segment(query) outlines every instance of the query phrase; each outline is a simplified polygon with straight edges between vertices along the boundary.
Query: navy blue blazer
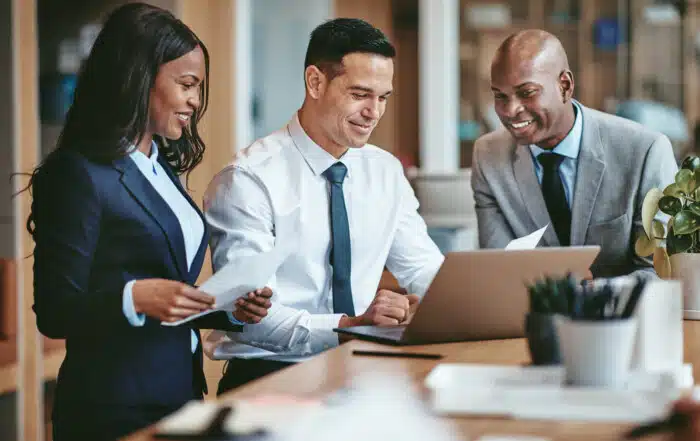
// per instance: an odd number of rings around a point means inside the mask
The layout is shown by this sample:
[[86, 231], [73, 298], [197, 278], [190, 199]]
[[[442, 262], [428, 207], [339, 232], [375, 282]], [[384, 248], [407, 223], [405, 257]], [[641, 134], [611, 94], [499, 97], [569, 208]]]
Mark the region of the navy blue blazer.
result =
[[[201, 343], [193, 362], [190, 327], [163, 327], [159, 321], [147, 317], [144, 327], [131, 327], [123, 313], [122, 301], [124, 284], [133, 279], [162, 278], [194, 284], [202, 267], [208, 240], [205, 221], [205, 233], [189, 272], [181, 227], [175, 215], [130, 158], [126, 157], [109, 164], [98, 164], [75, 152], [62, 151], [49, 158], [34, 180], [32, 207], [35, 227], [34, 274], [34, 305], [39, 331], [49, 338], [66, 338], [66, 355], [57, 379], [55, 404], [99, 403], [131, 406], [150, 405], [174, 406], [200, 396], [206, 387], [202, 370]], [[197, 328], [212, 328], [236, 331], [241, 327], [232, 325], [224, 313], [217, 312], [190, 323]], [[200, 213], [163, 157], [159, 155], [159, 161], [179, 190]]]

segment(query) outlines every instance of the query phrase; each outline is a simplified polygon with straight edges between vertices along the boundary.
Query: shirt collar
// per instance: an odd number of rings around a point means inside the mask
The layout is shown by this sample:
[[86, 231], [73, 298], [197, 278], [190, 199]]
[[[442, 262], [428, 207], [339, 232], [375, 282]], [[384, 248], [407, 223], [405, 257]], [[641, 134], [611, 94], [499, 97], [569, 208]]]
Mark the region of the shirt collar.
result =
[[336, 162], [341, 162], [346, 166], [347, 170], [346, 178], [350, 178], [351, 172], [347, 159], [352, 156], [352, 152], [360, 149], [350, 149], [339, 159], [337, 159], [313, 141], [307, 134], [302, 127], [299, 121], [298, 111], [289, 123], [288, 128], [289, 133], [295, 145], [309, 167], [315, 175], [320, 175]]
[[146, 165], [150, 163], [154, 165], [158, 162], [158, 157], [159, 153], [156, 142], [152, 140], [151, 149], [151, 153], [150, 157], [141, 152], [136, 146], [132, 146], [129, 156], [138, 164]]
[[[572, 128], [565, 138], [552, 150], [552, 152], [574, 160], [578, 158], [580, 147], [582, 132], [582, 112], [578, 103], [574, 100], [572, 100], [576, 116], [574, 124]], [[530, 145], [529, 148], [534, 158], [537, 158], [541, 153], [545, 152], [545, 150], [535, 145]]]

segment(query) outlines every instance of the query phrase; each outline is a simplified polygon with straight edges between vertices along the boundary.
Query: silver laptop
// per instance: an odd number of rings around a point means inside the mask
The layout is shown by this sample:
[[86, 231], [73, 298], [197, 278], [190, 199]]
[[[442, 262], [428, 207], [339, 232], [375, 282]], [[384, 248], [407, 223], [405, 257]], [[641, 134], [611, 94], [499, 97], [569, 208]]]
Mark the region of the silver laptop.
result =
[[529, 304], [526, 285], [546, 276], [557, 277], [571, 273], [580, 277], [585, 276], [600, 250], [599, 246], [577, 247], [547, 247], [525, 250], [488, 249], [473, 251], [448, 253], [443, 264], [418, 307], [409, 325], [389, 327], [365, 326], [333, 329], [338, 333], [350, 335], [361, 339], [396, 345], [406, 345], [524, 337], [524, 320]]

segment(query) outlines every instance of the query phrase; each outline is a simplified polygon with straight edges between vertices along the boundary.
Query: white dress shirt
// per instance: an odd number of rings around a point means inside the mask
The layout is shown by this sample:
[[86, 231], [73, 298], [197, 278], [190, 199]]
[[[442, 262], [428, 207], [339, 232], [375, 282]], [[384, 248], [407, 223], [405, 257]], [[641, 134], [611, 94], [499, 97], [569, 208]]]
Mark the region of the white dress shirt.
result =
[[[177, 218], [181, 227], [184, 240], [188, 270], [189, 270], [198, 250], [204, 235], [204, 225], [200, 216], [171, 180], [158, 161], [158, 149], [154, 141], [150, 157], [135, 149], [129, 154], [130, 158], [153, 187], [164, 200]], [[123, 311], [130, 324], [137, 327], [145, 325], [145, 314], [136, 314], [134, 305], [132, 289], [135, 282], [133, 279], [125, 285], [123, 293]], [[193, 354], [197, 347], [198, 340], [195, 332], [191, 331], [191, 346]]]
[[[244, 325], [242, 333], [228, 333], [232, 341], [258, 347], [279, 354], [269, 359], [292, 361], [314, 354], [338, 344], [338, 336], [331, 330], [338, 325], [342, 314], [333, 313], [332, 288], [332, 268], [329, 261], [330, 243], [329, 184], [322, 173], [338, 160], [312, 141], [304, 131], [296, 115], [285, 128], [257, 141], [239, 153], [233, 163], [215, 176], [205, 195], [205, 217], [210, 227], [212, 259], [215, 272], [236, 256], [251, 255], [272, 249], [276, 240], [276, 231], [298, 230], [299, 245], [268, 284], [273, 291], [272, 306], [263, 320], [254, 326]], [[374, 298], [385, 265], [408, 291], [423, 296], [443, 261], [443, 256], [428, 235], [425, 223], [417, 212], [418, 202], [398, 160], [389, 153], [368, 143], [361, 148], [352, 148], [339, 160], [349, 169], [343, 185], [351, 239], [351, 285], [356, 315], [364, 313]], [[296, 227], [276, 223], [298, 209], [299, 218], [293, 221]]]

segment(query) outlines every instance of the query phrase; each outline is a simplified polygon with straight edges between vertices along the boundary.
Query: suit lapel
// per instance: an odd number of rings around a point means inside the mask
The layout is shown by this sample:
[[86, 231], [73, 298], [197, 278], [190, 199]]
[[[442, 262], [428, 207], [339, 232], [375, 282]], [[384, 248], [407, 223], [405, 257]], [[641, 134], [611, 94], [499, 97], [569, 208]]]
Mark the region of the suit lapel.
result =
[[180, 277], [184, 280], [188, 279], [188, 273], [186, 265], [186, 255], [181, 226], [176, 216], [167, 204], [143, 175], [133, 161], [127, 156], [114, 162], [115, 168], [122, 172], [121, 181], [128, 191], [159, 226], [168, 241], [169, 249], [178, 270]]
[[[529, 150], [526, 146], [515, 146], [515, 158], [513, 166], [514, 174], [524, 204], [531, 218], [537, 229], [541, 228], [551, 222], [542, 193], [541, 188], [535, 173], [532, 156]], [[559, 241], [552, 226], [546, 229], [542, 239], [542, 245], [555, 246], [559, 246]]]
[[201, 240], [196, 254], [189, 269], [190, 283], [194, 284], [201, 270], [208, 242], [208, 226], [202, 212], [189, 195], [182, 185], [179, 179], [172, 170], [170, 166], [162, 155], [158, 155], [158, 161], [166, 172], [177, 188], [183, 196], [198, 214], [203, 223], [204, 229], [204, 233]]
[[597, 122], [588, 109], [581, 105], [583, 120], [582, 138], [579, 153], [572, 211], [571, 245], [584, 245], [585, 237], [605, 169], [605, 164], [603, 160], [603, 147], [601, 141]]

